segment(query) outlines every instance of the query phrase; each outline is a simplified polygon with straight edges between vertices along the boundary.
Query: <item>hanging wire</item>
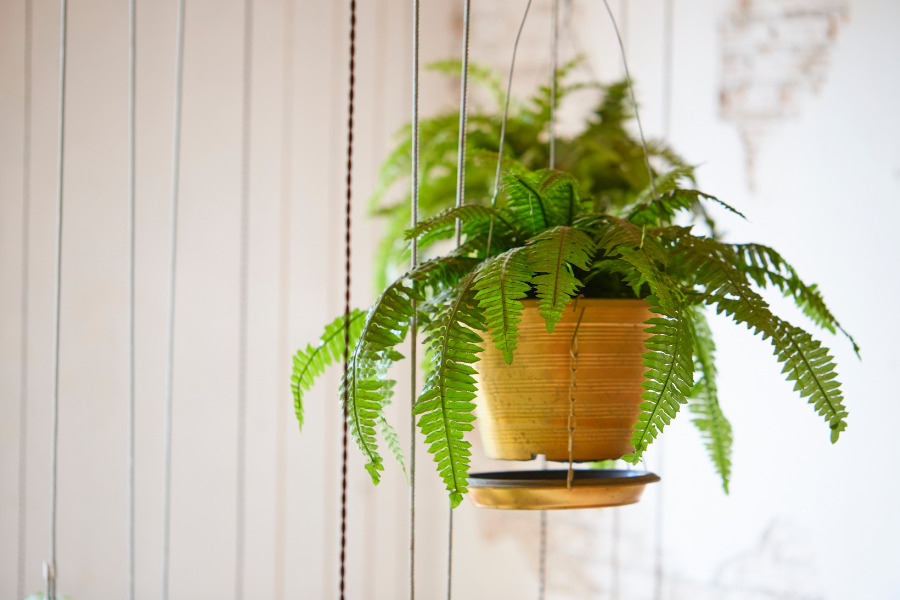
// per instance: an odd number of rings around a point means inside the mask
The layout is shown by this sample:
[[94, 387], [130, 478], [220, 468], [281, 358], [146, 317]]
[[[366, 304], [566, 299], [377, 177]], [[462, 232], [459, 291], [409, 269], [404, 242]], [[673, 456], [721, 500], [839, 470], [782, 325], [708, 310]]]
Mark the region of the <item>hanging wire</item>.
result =
[[[533, 0], [528, 0], [524, 12], [517, 34], [514, 44], [509, 72], [506, 95], [503, 117], [501, 123], [501, 130], [498, 151], [498, 158], [491, 202], [491, 207], [495, 207], [499, 190], [501, 170], [504, 150], [505, 134], [508, 117], [511, 94], [511, 90], [517, 51], [522, 32]], [[486, 255], [489, 254], [491, 246], [494, 222], [494, 217], [492, 213], [490, 221], [488, 237], [486, 248]]]
[[46, 587], [46, 599], [56, 600], [56, 589], [57, 567], [56, 563], [57, 521], [58, 445], [59, 370], [60, 344], [60, 321], [63, 213], [65, 119], [66, 87], [67, 13], [67, 0], [60, 0], [60, 44], [59, 67], [59, 100], [57, 154], [56, 238], [53, 324], [53, 345], [51, 403], [51, 471], [50, 494], [50, 560], [44, 563], [44, 576]]
[[[412, 0], [412, 43], [412, 141], [411, 156], [412, 160], [411, 171], [411, 226], [415, 227], [418, 222], [418, 207], [419, 133], [419, 18], [420, 4], [419, 0]], [[415, 523], [416, 479], [416, 431], [415, 418], [410, 411], [410, 426], [409, 475], [410, 479], [409, 502], [409, 599], [415, 600]], [[410, 350], [410, 393], [411, 403], [414, 404], [417, 394], [417, 301], [412, 299], [412, 314], [410, 326], [411, 345]], [[415, 269], [418, 264], [418, 240], [414, 236], [411, 242], [411, 268]]]
[[162, 539], [162, 571], [161, 594], [162, 600], [168, 600], [169, 586], [171, 516], [172, 413], [173, 409], [174, 357], [175, 309], [175, 294], [177, 255], [177, 232], [180, 168], [182, 101], [184, 39], [185, 0], [178, 0], [176, 16], [176, 37], [173, 130], [170, 235], [170, 253], [168, 301], [166, 381], [164, 417], [164, 463]]
[[[348, 114], [347, 163], [346, 186], [345, 225], [345, 298], [344, 315], [345, 319], [343, 364], [344, 380], [348, 378], [350, 335], [351, 254], [352, 176], [353, 130], [355, 75], [356, 27], [356, 0], [350, 0], [350, 25]], [[344, 393], [344, 405], [342, 445], [341, 513], [340, 570], [340, 585], [339, 590], [340, 600], [345, 599], [346, 568], [347, 493], [348, 438], [347, 407], [349, 402], [348, 391], [345, 386]]]
[[129, 71], [128, 114], [128, 221], [129, 250], [127, 322], [128, 320], [128, 380], [127, 403], [127, 551], [128, 555], [127, 596], [128, 600], [134, 600], [135, 594], [135, 303], [136, 205], [135, 183], [136, 179], [136, 0], [129, 0], [129, 43], [128, 66]]
[[250, 189], [252, 93], [253, 0], [244, 0], [242, 108], [241, 179], [239, 297], [238, 374], [236, 477], [235, 564], [234, 600], [242, 600], [244, 593], [246, 514], [246, 444], [247, 396], [247, 359], [248, 309]]
[[[465, 174], [466, 140], [467, 104], [467, 95], [468, 73], [470, 17], [470, 0], [464, 0], [463, 37], [463, 55], [461, 81], [458, 151], [456, 199], [456, 206], [459, 207], [463, 205], [465, 194]], [[456, 244], [458, 248], [461, 241], [461, 220], [456, 218]]]
[[[558, 31], [559, 5], [558, 0], [553, 0], [551, 9], [552, 13], [551, 20], [552, 27], [551, 32], [551, 72], [549, 118], [549, 166], [551, 170], [555, 168], [556, 132], [555, 128], [558, 60]], [[540, 513], [539, 567], [539, 591], [538, 596], [539, 600], [544, 600], [546, 593], [547, 552], [547, 512], [543, 509]], [[542, 462], [543, 471], [547, 469], [547, 461], [545, 455]], [[571, 448], [570, 450], [570, 473], [571, 471]]]
[[551, 170], [555, 168], [556, 133], [555, 129], [556, 123], [556, 107], [557, 85], [558, 58], [559, 6], [558, 0], [552, 0], [552, 39], [551, 45], [552, 63], [552, 70], [550, 92], [549, 123], [549, 167]]
[[624, 43], [621, 35], [614, 15], [607, 0], [603, 0], [606, 9], [614, 28], [620, 50], [623, 65], [625, 72], [626, 80], [634, 108], [637, 125], [643, 150], [644, 160], [648, 174], [651, 190], [654, 198], [658, 197], [654, 176], [649, 160], [649, 153], [647, 147], [640, 117], [632, 80], [628, 66]]
[[281, 394], [281, 383], [288, 381], [290, 369], [289, 335], [290, 327], [291, 218], [293, 144], [294, 26], [294, 0], [284, 0], [283, 27], [282, 119], [281, 130], [281, 193], [278, 220], [280, 226], [279, 237], [278, 329], [277, 344], [277, 355], [284, 358], [279, 364], [277, 392], [275, 396], [276, 448], [275, 524], [274, 545], [274, 576], [273, 599], [283, 600], [285, 596], [286, 513], [287, 445], [284, 424], [287, 419], [285, 412], [288, 405]]
[[30, 293], [30, 230], [32, 119], [32, 57], [33, 35], [33, 0], [25, 0], [24, 31], [23, 96], [23, 107], [22, 220], [21, 296], [20, 347], [20, 388], [18, 432], [19, 432], [18, 473], [17, 552], [17, 571], [16, 598], [24, 598], [25, 583], [27, 539], [26, 534], [27, 513], [28, 389], [28, 355], [29, 351], [28, 336]]

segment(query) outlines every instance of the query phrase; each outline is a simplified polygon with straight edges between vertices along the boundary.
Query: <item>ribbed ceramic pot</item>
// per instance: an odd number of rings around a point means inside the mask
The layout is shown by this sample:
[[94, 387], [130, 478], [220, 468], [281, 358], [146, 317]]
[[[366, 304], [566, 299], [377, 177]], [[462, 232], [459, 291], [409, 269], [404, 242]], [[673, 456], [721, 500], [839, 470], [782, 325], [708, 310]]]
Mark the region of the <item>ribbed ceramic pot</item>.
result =
[[507, 365], [500, 351], [488, 341], [477, 365], [479, 376], [478, 426], [487, 456], [494, 459], [527, 460], [542, 453], [549, 460], [568, 460], [571, 370], [572, 362], [570, 351], [577, 322], [577, 360], [574, 411], [573, 459], [577, 461], [613, 459], [631, 452], [632, 427], [640, 411], [643, 376], [642, 355], [645, 351], [643, 341], [648, 337], [643, 324], [651, 315], [648, 304], [642, 300], [614, 299], [581, 299], [571, 303], [552, 334], [547, 333], [545, 321], [539, 314], [536, 300], [527, 300], [519, 327], [518, 346], [511, 365]]

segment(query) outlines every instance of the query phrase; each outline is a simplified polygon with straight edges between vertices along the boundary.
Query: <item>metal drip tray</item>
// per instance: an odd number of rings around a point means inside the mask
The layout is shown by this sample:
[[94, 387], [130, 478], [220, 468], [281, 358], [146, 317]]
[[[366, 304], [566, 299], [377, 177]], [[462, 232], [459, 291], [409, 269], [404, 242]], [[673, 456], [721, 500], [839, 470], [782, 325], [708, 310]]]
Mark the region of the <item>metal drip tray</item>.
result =
[[567, 470], [537, 470], [478, 473], [469, 474], [469, 499], [478, 507], [515, 510], [544, 510], [622, 506], [638, 502], [646, 485], [661, 480], [652, 472], [633, 470], [575, 470], [571, 489], [566, 489]]

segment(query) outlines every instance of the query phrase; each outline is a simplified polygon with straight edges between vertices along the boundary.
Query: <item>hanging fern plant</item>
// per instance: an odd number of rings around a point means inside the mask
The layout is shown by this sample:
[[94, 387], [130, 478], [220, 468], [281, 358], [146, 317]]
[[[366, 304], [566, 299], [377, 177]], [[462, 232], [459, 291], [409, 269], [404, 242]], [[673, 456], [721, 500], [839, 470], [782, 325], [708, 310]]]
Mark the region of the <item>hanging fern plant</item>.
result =
[[[831, 354], [809, 333], [775, 315], [759, 291], [772, 287], [793, 300], [818, 328], [843, 333], [857, 347], [826, 306], [817, 287], [804, 283], [793, 268], [773, 249], [757, 244], [733, 245], [674, 222], [681, 216], [710, 223], [705, 206], [713, 203], [743, 217], [723, 201], [694, 189], [693, 173], [673, 153], [658, 146], [654, 153], [668, 171], [623, 179], [605, 169], [609, 160], [627, 163], [638, 146], [625, 132], [624, 88], [612, 86], [583, 137], [561, 143], [564, 170], [534, 170], [521, 161], [507, 159], [501, 188], [494, 201], [478, 173], [468, 182], [469, 196], [480, 200], [448, 209], [450, 184], [441, 180], [452, 137], [445, 135], [452, 126], [440, 117], [423, 122], [423, 198], [429, 197], [422, 220], [411, 230], [397, 231], [399, 219], [389, 228], [382, 265], [398, 264], [408, 240], [417, 239], [420, 251], [433, 257], [383, 286], [374, 306], [328, 324], [319, 344], [296, 353], [292, 383], [298, 420], [303, 425], [303, 396], [327, 365], [340, 360], [344, 352], [343, 327], [349, 326], [350, 360], [341, 391], [350, 434], [361, 451], [372, 481], [378, 483], [384, 465], [377, 432], [403, 465], [396, 434], [384, 417], [395, 382], [386, 377], [388, 367], [404, 357], [398, 349], [408, 333], [410, 320], [416, 314], [427, 351], [425, 382], [412, 410], [454, 507], [460, 503], [467, 491], [470, 445], [464, 436], [474, 428], [479, 354], [492, 343], [508, 363], [514, 362], [525, 300], [534, 299], [550, 333], [576, 297], [645, 299], [653, 316], [645, 322], [644, 391], [631, 436], [632, 451], [621, 458], [634, 464], [687, 404], [727, 492], [731, 471], [732, 430], [719, 404], [716, 385], [715, 348], [704, 313], [711, 309], [767, 340], [787, 377], [828, 426], [833, 443], [846, 427], [847, 414]], [[538, 139], [547, 122], [542, 94], [510, 119], [509, 131], [528, 130], [531, 141]], [[395, 152], [385, 165], [385, 181], [396, 179], [404, 164], [403, 153]], [[459, 220], [463, 237], [458, 247], [441, 254], [442, 242], [453, 237]], [[473, 132], [485, 126], [484, 140], [493, 139], [487, 121], [473, 116]], [[399, 207], [385, 203], [380, 191], [375, 204], [384, 208]], [[521, 157], [529, 153], [520, 148], [512, 154]], [[474, 145], [480, 136], [470, 133]]]

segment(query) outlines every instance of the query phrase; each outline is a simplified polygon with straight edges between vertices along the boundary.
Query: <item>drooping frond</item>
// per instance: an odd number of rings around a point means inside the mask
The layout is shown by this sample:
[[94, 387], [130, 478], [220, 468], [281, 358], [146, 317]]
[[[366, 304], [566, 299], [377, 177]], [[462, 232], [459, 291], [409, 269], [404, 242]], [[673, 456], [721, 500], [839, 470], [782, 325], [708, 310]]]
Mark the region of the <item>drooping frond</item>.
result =
[[784, 295], [793, 299], [798, 306], [816, 325], [833, 333], [839, 330], [846, 336], [853, 346], [855, 352], [859, 357], [859, 347], [853, 338], [840, 324], [828, 308], [815, 284], [809, 285], [805, 284], [791, 265], [774, 249], [760, 244], [737, 244], [731, 246], [741, 269], [747, 273], [760, 288], [772, 286], [781, 291]]
[[[302, 430], [304, 422], [303, 394], [310, 389], [316, 378], [322, 374], [327, 366], [342, 360], [345, 346], [345, 317], [342, 315], [326, 326], [325, 331], [320, 339], [320, 343], [315, 346], [309, 345], [304, 349], [299, 349], [293, 359], [293, 367], [291, 379], [291, 387], [293, 392], [295, 413], [299, 426]], [[364, 322], [365, 312], [355, 308], [350, 314], [350, 348], [354, 347], [357, 342]]]
[[608, 217], [602, 221], [598, 245], [604, 256], [611, 258], [619, 258], [633, 267], [641, 275], [640, 280], [631, 283], [638, 288], [642, 283], [646, 283], [663, 308], [670, 311], [675, 310], [681, 303], [681, 294], [678, 286], [661, 270], [666, 264], [666, 257], [654, 236], [647, 233], [646, 229], [622, 219]]
[[546, 322], [547, 331], [552, 333], [556, 323], [561, 320], [565, 307], [583, 284], [574, 275], [573, 267], [587, 271], [594, 249], [593, 241], [587, 234], [575, 228], [566, 226], [559, 226], [542, 233], [531, 240], [528, 246], [528, 264], [536, 274], [530, 282], [534, 285], [539, 300], [538, 305], [539, 312]]
[[773, 342], [779, 362], [785, 363], [782, 372], [786, 374], [789, 381], [795, 381], [795, 390], [812, 404], [818, 414], [826, 419], [831, 430], [831, 440], [834, 444], [847, 426], [846, 419], [848, 414], [843, 404], [843, 398], [837, 378], [836, 366], [826, 347], [805, 331], [781, 320], [778, 327], [777, 343]]
[[684, 306], [678, 306], [673, 310], [663, 309], [655, 296], [647, 299], [657, 316], [647, 319], [645, 331], [653, 335], [645, 341], [645, 347], [648, 351], [642, 356], [645, 369], [643, 386], [646, 391], [640, 396], [644, 401], [640, 406], [641, 412], [633, 428], [632, 441], [634, 452], [624, 456], [623, 460], [636, 464], [646, 449], [678, 413], [681, 405], [686, 403], [693, 384], [693, 338], [691, 330], [691, 310]]
[[678, 189], [680, 182], [686, 179], [692, 178], [694, 169], [690, 166], [679, 166], [654, 178], [653, 185], [649, 185], [639, 192], [635, 200], [638, 205], [648, 203], [654, 200], [654, 194], [658, 196]]
[[451, 228], [454, 226], [457, 219], [463, 222], [471, 221], [477, 219], [489, 219], [492, 214], [497, 212], [489, 207], [476, 204], [464, 204], [464, 205], [447, 209], [428, 219], [419, 222], [414, 228], [410, 229], [405, 232], [405, 239], [408, 240], [422, 236], [434, 230], [447, 227]]
[[405, 464], [404, 456], [399, 437], [395, 429], [389, 423], [383, 413], [379, 416], [378, 420], [385, 443], [403, 470], [404, 476], [408, 482], [408, 475]]
[[458, 506], [467, 490], [467, 476], [470, 459], [470, 443], [464, 440], [464, 432], [472, 430], [474, 403], [476, 392], [475, 370], [471, 363], [477, 362], [482, 340], [477, 331], [483, 330], [483, 320], [473, 298], [473, 285], [475, 274], [471, 273], [460, 281], [451, 298], [439, 308], [437, 313], [424, 329], [428, 357], [427, 378], [413, 411], [419, 417], [418, 424], [448, 490], [452, 507]]
[[718, 400], [716, 380], [717, 371], [715, 364], [715, 345], [710, 328], [702, 311], [694, 310], [692, 329], [694, 344], [694, 366], [699, 375], [691, 392], [689, 407], [694, 416], [693, 422], [703, 437], [707, 451], [721, 479], [724, 491], [728, 494], [731, 471], [731, 454], [733, 439], [732, 427], [724, 415]]
[[684, 211], [690, 211], [699, 212], [702, 200], [708, 200], [716, 203], [742, 218], [747, 219], [744, 215], [729, 205], [715, 197], [696, 190], [673, 189], [660, 194], [657, 198], [647, 200], [636, 205], [628, 214], [627, 220], [635, 224], [656, 227], [670, 224], [677, 213]]
[[692, 273], [696, 284], [702, 288], [701, 297], [703, 302], [715, 306], [718, 312], [726, 314], [736, 322], [745, 324], [754, 332], [769, 340], [779, 361], [785, 363], [784, 371], [788, 376], [788, 380], [796, 381], [795, 389], [803, 397], [809, 397], [816, 411], [830, 424], [832, 441], [836, 441], [839, 435], [846, 427], [846, 410], [843, 406], [839, 383], [836, 378], [835, 364], [827, 349], [803, 330], [775, 316], [761, 296], [752, 290], [743, 272], [737, 267], [731, 248], [707, 238], [698, 238], [683, 231], [676, 239], [676, 249], [687, 272]]
[[341, 396], [345, 402], [344, 409], [348, 423], [349, 433], [363, 453], [366, 462], [365, 466], [374, 483], [378, 483], [383, 465], [377, 446], [375, 431], [378, 419], [383, 416], [383, 411], [394, 384], [386, 375], [387, 365], [403, 357], [395, 348], [405, 337], [413, 311], [413, 300], [425, 299], [413, 287], [405, 285], [405, 277], [396, 281], [386, 289], [368, 312], [357, 343], [351, 357], [346, 376], [342, 381]]
[[521, 301], [531, 288], [529, 282], [534, 274], [528, 263], [526, 249], [521, 247], [510, 250], [487, 261], [476, 276], [474, 287], [477, 291], [475, 298], [483, 312], [487, 328], [492, 335], [495, 345], [502, 353], [507, 364], [512, 364], [513, 354], [517, 346], [518, 326], [524, 306]]

